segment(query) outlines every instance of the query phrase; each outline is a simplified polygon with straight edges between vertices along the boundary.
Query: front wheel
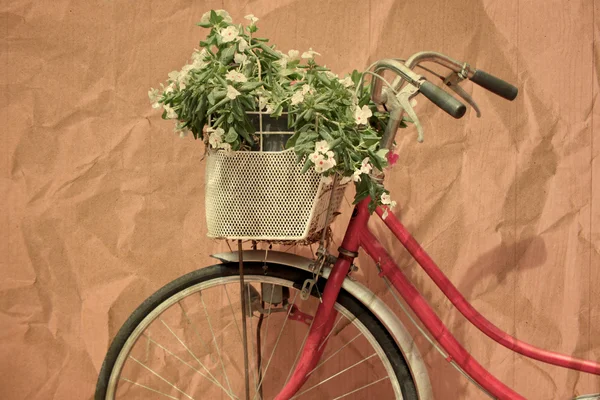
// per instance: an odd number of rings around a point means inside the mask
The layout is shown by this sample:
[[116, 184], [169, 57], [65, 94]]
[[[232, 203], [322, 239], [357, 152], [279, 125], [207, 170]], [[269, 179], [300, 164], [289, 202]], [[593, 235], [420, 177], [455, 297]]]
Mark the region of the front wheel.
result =
[[[305, 280], [312, 276], [309, 272], [277, 264], [249, 262], [244, 264], [246, 311], [241, 308], [238, 264], [220, 264], [194, 271], [171, 282], [144, 301], [127, 320], [112, 342], [101, 369], [95, 393], [95, 400], [129, 399], [244, 399], [246, 392], [241, 322], [243, 314], [246, 319], [249, 366], [250, 400], [273, 399], [291, 375], [318, 304], [318, 294], [322, 292], [325, 281], [321, 279], [308, 300], [301, 300], [300, 290]], [[353, 297], [342, 289], [335, 306], [338, 315], [322, 358], [305, 384], [293, 398], [320, 399], [418, 399], [416, 389], [405, 360], [392, 337], [372, 313]]]

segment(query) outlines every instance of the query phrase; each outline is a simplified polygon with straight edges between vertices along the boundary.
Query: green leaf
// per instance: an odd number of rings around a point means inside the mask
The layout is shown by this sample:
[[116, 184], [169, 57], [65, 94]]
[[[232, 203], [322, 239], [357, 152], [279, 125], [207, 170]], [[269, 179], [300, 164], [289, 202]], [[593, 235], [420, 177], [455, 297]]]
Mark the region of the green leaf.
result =
[[309, 108], [304, 116], [304, 120], [309, 121], [313, 119], [314, 115], [314, 110], [310, 109]]
[[276, 59], [280, 59], [282, 57], [277, 53], [269, 46], [262, 42], [259, 42], [258, 44], [261, 49], [267, 54]]
[[321, 126], [319, 128], [319, 135], [328, 142], [330, 143], [334, 141], [333, 137], [330, 134], [325, 127]]
[[240, 85], [238, 89], [241, 92], [248, 92], [257, 88], [263, 85], [264, 83], [261, 81], [257, 82], [245, 82]]
[[290, 69], [286, 68], [279, 71], [279, 75], [283, 76], [287, 76], [291, 75], [296, 72], [292, 69]]
[[255, 144], [251, 137], [250, 134], [254, 132], [248, 132], [248, 131], [244, 129], [240, 129], [238, 132], [239, 135], [243, 137], [246, 142], [251, 145]]
[[317, 133], [313, 131], [302, 134], [297, 140], [296, 143], [298, 145], [310, 144], [312, 146], [311, 151], [313, 147], [314, 149], [314, 143], [318, 137]]
[[209, 22], [205, 22], [207, 23], [198, 22], [200, 23], [196, 23], [196, 25], [204, 28], [209, 28], [213, 25]]
[[221, 63], [225, 64], [226, 65], [230, 63], [233, 59], [236, 51], [236, 47], [237, 46], [233, 45], [221, 50], [221, 54], [219, 59]]
[[324, 85], [329, 87], [331, 84], [331, 82], [329, 78], [323, 73], [316, 73], [317, 77]]
[[283, 106], [281, 104], [277, 106], [274, 111], [273, 114], [270, 114], [274, 117], [278, 117], [281, 116], [283, 110]]
[[217, 15], [219, 14], [216, 14], [215, 10], [211, 10], [210, 12], [210, 16], [209, 20], [213, 25], [217, 24], [222, 21], [222, 18]]
[[326, 112], [331, 110], [331, 108], [323, 104], [316, 104], [312, 107], [316, 110], [319, 111]]
[[301, 133], [300, 132], [296, 132], [287, 140], [285, 148], [288, 149], [294, 147]]
[[230, 99], [226, 97], [224, 98], [216, 104], [211, 107], [207, 112], [207, 114], [211, 114], [222, 107], [222, 106], [230, 101]]
[[301, 174], [303, 174], [307, 172], [313, 164], [310, 160], [310, 159], [307, 158], [301, 171]]
[[380, 159], [372, 150], [368, 150], [368, 155], [369, 153], [370, 160], [376, 168], [380, 171], [384, 170], [383, 169], [383, 166], [381, 162], [380, 163]]
[[233, 143], [238, 138], [238, 134], [237, 133], [233, 127], [230, 127], [227, 134], [224, 137], [224, 141], [228, 143]]

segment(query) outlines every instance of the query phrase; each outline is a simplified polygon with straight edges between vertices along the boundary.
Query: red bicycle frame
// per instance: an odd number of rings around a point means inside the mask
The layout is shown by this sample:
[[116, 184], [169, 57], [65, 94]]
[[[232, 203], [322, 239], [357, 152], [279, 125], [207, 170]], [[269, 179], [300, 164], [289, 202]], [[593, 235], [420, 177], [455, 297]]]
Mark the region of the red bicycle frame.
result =
[[[367, 224], [370, 218], [368, 210], [369, 197], [356, 205], [342, 243], [337, 261], [331, 271], [307, 339], [293, 374], [276, 398], [278, 400], [286, 400], [292, 397], [306, 381], [322, 356], [325, 346], [325, 341], [333, 327], [337, 313], [333, 308], [343, 282], [347, 275], [359, 248], [363, 248], [376, 263], [380, 271], [380, 276], [388, 279], [432, 335], [448, 355], [447, 361], [453, 361], [485, 390], [498, 399], [525, 399], [491, 374], [474, 359], [453, 336], [426, 301], [405, 276], [379, 241], [369, 230]], [[387, 218], [383, 219], [385, 224], [452, 303], [470, 322], [496, 342], [522, 355], [547, 363], [584, 372], [600, 375], [600, 364], [537, 348], [515, 338], [501, 330], [476, 311], [449, 280], [393, 213], [389, 212]], [[377, 214], [381, 217], [384, 211], [378, 207]]]

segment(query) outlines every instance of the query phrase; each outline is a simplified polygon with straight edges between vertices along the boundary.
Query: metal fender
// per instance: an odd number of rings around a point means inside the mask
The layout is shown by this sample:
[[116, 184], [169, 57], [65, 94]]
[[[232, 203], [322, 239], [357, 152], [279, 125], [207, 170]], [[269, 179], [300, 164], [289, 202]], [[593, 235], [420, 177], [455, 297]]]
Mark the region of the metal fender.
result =
[[[362, 284], [346, 278], [343, 284], [343, 288], [356, 298], [376, 316], [386, 327], [395, 340], [407, 361], [416, 385], [420, 400], [433, 400], [432, 391], [426, 367], [412, 336], [408, 332], [402, 323], [383, 301]], [[304, 257], [289, 253], [275, 251], [257, 250], [245, 250], [243, 254], [243, 260], [251, 262], [265, 262], [283, 265], [308, 271], [312, 260]], [[239, 262], [238, 252], [217, 253], [210, 256], [224, 262]], [[323, 276], [327, 278], [330, 272], [330, 268], [323, 268]]]

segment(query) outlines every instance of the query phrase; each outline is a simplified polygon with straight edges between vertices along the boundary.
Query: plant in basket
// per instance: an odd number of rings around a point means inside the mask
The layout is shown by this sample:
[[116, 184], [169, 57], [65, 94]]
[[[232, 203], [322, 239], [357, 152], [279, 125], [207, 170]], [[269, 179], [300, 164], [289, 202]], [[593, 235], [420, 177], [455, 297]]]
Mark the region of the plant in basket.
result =
[[363, 74], [356, 71], [342, 78], [314, 60], [320, 54], [311, 49], [306, 51], [290, 50], [284, 53], [269, 43], [267, 39], [256, 36], [258, 18], [247, 14], [245, 24], [235, 24], [225, 10], [213, 10], [204, 14], [198, 25], [210, 29], [206, 38], [200, 42], [200, 49], [193, 52], [190, 62], [180, 70], [169, 73], [167, 84], [148, 92], [154, 108], [163, 108], [162, 118], [176, 121], [175, 130], [184, 138], [190, 131], [195, 139], [202, 139], [211, 153], [243, 152], [261, 149], [257, 144], [260, 139], [254, 117], [258, 114], [283, 121], [292, 134], [284, 147], [294, 152], [303, 174], [309, 171], [318, 174], [325, 183], [330, 183], [336, 176], [342, 185], [352, 181], [356, 186], [355, 203], [370, 195], [370, 212], [379, 204], [393, 205], [388, 192], [372, 173], [373, 168], [381, 170], [387, 166], [387, 150], [378, 147], [387, 119], [387, 113], [380, 113], [370, 100], [368, 87], [363, 83]]

